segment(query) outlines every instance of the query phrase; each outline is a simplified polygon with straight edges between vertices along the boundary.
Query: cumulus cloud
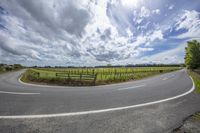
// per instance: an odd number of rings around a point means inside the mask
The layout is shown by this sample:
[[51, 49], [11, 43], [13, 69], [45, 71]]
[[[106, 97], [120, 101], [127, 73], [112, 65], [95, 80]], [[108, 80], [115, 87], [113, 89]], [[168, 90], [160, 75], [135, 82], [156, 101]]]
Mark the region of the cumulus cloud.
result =
[[36, 51], [37, 49], [37, 47], [28, 46], [19, 40], [15, 40], [14, 38], [11, 38], [3, 34], [0, 34], [0, 48], [5, 51], [14, 55], [19, 55], [17, 56], [21, 55], [27, 57], [28, 57], [39, 60], [41, 59], [38, 54], [40, 54]]
[[154, 14], [160, 14], [160, 10], [158, 9], [156, 9], [151, 12]]
[[166, 63], [171, 64], [182, 63], [184, 62], [184, 58], [182, 56], [184, 55], [184, 51], [186, 46], [186, 44], [182, 44], [178, 46], [174, 49], [164, 51], [164, 52], [153, 55], [151, 56], [145, 57], [144, 56], [142, 60], [147, 63], [162, 63], [160, 64]]
[[174, 7], [174, 5], [170, 5], [168, 8], [170, 10], [172, 10]]
[[[153, 9], [144, 4], [143, 5], [139, 2], [133, 6], [128, 7], [118, 0], [103, 0], [99, 1], [91, 0], [85, 0], [81, 1], [77, 0], [47, 0], [40, 0], [36, 1], [32, 0], [3, 0], [0, 4], [0, 62], [16, 63], [19, 62], [28, 65], [100, 65], [111, 63], [116, 64], [121, 63], [123, 64], [128, 62], [137, 63], [132, 60], [139, 62], [138, 58], [146, 53], [154, 51], [159, 43], [166, 39], [166, 30], [158, 17], [163, 16], [164, 12], [158, 8]], [[177, 31], [181, 29], [187, 29], [188, 32], [180, 35], [179, 38], [192, 37], [198, 37], [199, 22], [198, 15], [200, 14], [195, 11], [185, 11], [179, 22], [176, 23]], [[171, 21], [166, 18], [166, 21]]]
[[[18, 1], [10, 0], [6, 5], [6, 9], [9, 11], [14, 15], [15, 15], [20, 18], [18, 19], [23, 19], [24, 23], [28, 26], [35, 28], [35, 30], [41, 31], [39, 28], [43, 28], [42, 29], [42, 31], [46, 31], [45, 33], [48, 33], [49, 31], [54, 32], [59, 32], [63, 30], [71, 34], [81, 35], [83, 33], [84, 29], [84, 28], [88, 23], [90, 16], [89, 12], [84, 8], [79, 5], [73, 1], [62, 1], [58, 2], [54, 1], [53, 0], [48, 2], [43, 0], [39, 1], [35, 1], [31, 0], [32, 1], [22, 0], [16, 0]], [[20, 13], [13, 11], [16, 10], [20, 12]], [[25, 20], [25, 19], [29, 19], [30, 20]]]
[[200, 18], [200, 13], [194, 10], [191, 11], [185, 10], [183, 14], [180, 18], [180, 19], [176, 24], [176, 30], [185, 29], [188, 31], [182, 34], [177, 36], [177, 38], [199, 38], [200, 32], [200, 21], [199, 16]]
[[140, 17], [142, 18], [145, 17], [149, 17], [151, 13], [150, 10], [143, 6], [141, 9]]

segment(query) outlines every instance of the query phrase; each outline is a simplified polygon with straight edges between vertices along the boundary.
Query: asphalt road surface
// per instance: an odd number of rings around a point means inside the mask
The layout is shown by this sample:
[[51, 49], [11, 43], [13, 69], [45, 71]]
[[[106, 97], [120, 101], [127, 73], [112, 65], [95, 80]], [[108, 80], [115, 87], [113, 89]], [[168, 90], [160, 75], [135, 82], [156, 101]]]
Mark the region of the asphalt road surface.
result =
[[200, 98], [194, 91], [194, 86], [191, 79], [184, 70], [164, 74], [141, 80], [117, 84], [91, 87], [67, 87], [36, 85], [22, 83], [19, 79], [20, 75], [25, 71], [23, 69], [22, 71], [6, 73], [0, 75], [0, 133], [14, 132], [23, 133], [44, 133], [56, 133], [54, 132], [63, 133], [111, 133], [123, 132], [138, 133], [161, 133], [169, 132], [180, 125], [184, 119], [200, 109]]

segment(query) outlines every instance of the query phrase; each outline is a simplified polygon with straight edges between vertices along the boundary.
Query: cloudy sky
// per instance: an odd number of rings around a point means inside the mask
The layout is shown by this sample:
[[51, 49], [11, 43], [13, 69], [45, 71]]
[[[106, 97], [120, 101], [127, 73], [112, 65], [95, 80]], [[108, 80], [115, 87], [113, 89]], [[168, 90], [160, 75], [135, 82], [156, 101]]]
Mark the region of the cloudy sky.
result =
[[69, 65], [84, 66], [90, 66], [112, 64], [119, 64], [123, 65], [128, 64], [153, 63], [182, 63], [184, 60], [184, 49], [188, 40], [195, 39], [199, 40], [200, 36], [200, 0], [0, 0], [0, 63], [20, 63], [26, 65], [53, 65], [51, 66], [60, 65], [65, 66]]

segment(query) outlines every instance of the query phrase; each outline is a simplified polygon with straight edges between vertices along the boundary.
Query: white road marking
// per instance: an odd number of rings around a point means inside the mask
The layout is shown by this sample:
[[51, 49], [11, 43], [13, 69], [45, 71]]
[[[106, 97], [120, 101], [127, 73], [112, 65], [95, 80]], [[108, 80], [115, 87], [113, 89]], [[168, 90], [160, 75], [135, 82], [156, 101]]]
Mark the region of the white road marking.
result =
[[62, 87], [67, 88], [69, 87], [61, 86], [56, 86], [42, 85], [36, 84], [26, 83], [21, 80], [21, 78], [22, 76], [18, 78], [18, 82], [20, 82], [22, 84], [30, 86], [44, 87], [55, 87], [53, 88], [58, 87]]
[[170, 75], [172, 76], [165, 77], [161, 80], [167, 80], [174, 77], [176, 75], [174, 74]]
[[170, 79], [166, 77], [161, 80], [165, 80]]
[[117, 89], [120, 90], [125, 90], [137, 88], [144, 87], [146, 85], [144, 84], [142, 85], [135, 86], [124, 88]]
[[122, 107], [111, 108], [107, 109], [95, 110], [88, 111], [76, 112], [66, 113], [50, 114], [31, 115], [21, 115], [5, 116], [0, 116], [0, 119], [25, 119], [42, 118], [47, 118], [58, 117], [71, 116], [86, 115], [90, 114], [103, 113], [107, 112], [116, 111], [120, 110], [129, 109], [133, 108], [146, 106], [160, 103], [165, 102], [179, 98], [189, 94], [194, 91], [195, 87], [194, 83], [192, 78], [190, 77], [192, 81], [193, 85], [191, 89], [188, 91], [179, 95], [172, 97], [156, 101], [140, 104], [128, 106]]
[[18, 92], [12, 92], [4, 91], [0, 91], [0, 93], [8, 94], [21, 95], [37, 95], [41, 93], [32, 93]]

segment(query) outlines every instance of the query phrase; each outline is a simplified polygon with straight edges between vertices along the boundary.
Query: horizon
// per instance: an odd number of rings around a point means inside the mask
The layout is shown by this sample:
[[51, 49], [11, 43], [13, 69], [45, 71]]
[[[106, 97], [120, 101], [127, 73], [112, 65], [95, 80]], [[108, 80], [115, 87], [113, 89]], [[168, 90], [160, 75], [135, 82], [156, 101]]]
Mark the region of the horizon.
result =
[[56, 67], [60, 68], [58, 67], [63, 68], [109, 68], [114, 67], [112, 68], [119, 67], [142, 67], [140, 66], [145, 67], [159, 67], [174, 66], [181, 66], [186, 64], [182, 63], [178, 63], [164, 64], [133, 64], [117, 65], [108, 64], [104, 65], [84, 66], [74, 66], [70, 65], [72, 66], [68, 65], [64, 66], [65, 65], [61, 66], [57, 65], [58, 66], [54, 65], [56, 66], [50, 65], [30, 65], [16, 64], [12, 64], [0, 63], [0, 65], [6, 65], [10, 66], [17, 65], [22, 65], [24, 67], [30, 67], [30, 68], [34, 67], [43, 68], [47, 67], [56, 68]]
[[55, 1], [53, 0], [47, 1], [43, 0], [39, 1], [15, 0], [2, 0], [0, 4], [0, 63], [9, 64], [21, 64], [25, 66], [105, 66], [108, 64], [116, 65], [141, 64], [184, 64], [185, 49], [187, 41], [195, 39], [200, 41], [200, 1], [192, 0], [183, 0], [179, 1], [169, 0], [135, 0], [131, 1], [125, 0], [110, 0], [94, 1], [86, 0], [80, 1], [76, 0], [72, 1], [68, 0]]

